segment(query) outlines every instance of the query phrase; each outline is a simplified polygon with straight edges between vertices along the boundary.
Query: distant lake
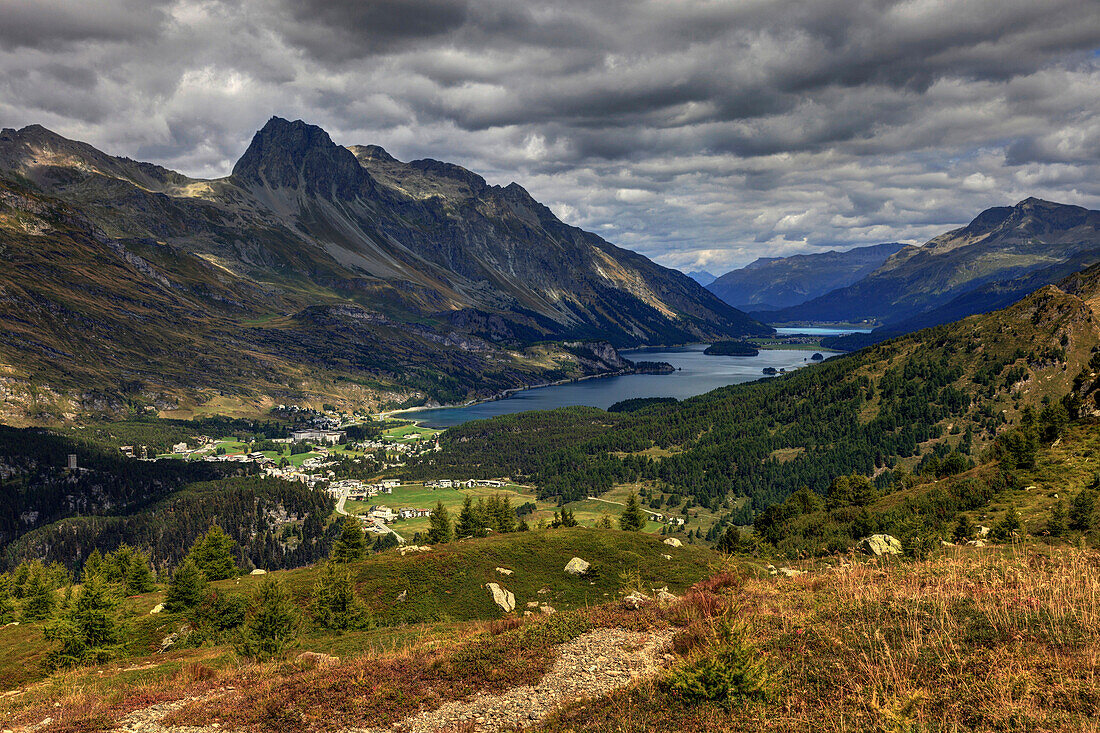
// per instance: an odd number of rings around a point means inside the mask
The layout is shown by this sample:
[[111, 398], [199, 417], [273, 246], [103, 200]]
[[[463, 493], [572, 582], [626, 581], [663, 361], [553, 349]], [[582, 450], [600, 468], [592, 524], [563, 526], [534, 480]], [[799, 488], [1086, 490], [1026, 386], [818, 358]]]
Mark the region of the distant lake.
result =
[[828, 327], [776, 327], [776, 331], [778, 335], [793, 335], [800, 334], [818, 336], [836, 336], [854, 333], [871, 333], [871, 329], [832, 328]]
[[813, 352], [805, 350], [762, 350], [756, 357], [707, 356], [702, 353], [707, 344], [696, 344], [683, 347], [625, 350], [621, 352], [624, 357], [633, 361], [668, 362], [680, 371], [663, 375], [628, 375], [595, 379], [521, 391], [504, 399], [462, 407], [427, 409], [402, 414], [398, 416], [414, 419], [429, 427], [446, 428], [470, 421], [530, 410], [545, 410], [568, 406], [584, 405], [605, 409], [622, 400], [641, 397], [672, 397], [683, 399], [729, 385], [751, 381], [763, 378], [762, 370], [766, 367], [791, 370], [812, 364], [809, 359]]

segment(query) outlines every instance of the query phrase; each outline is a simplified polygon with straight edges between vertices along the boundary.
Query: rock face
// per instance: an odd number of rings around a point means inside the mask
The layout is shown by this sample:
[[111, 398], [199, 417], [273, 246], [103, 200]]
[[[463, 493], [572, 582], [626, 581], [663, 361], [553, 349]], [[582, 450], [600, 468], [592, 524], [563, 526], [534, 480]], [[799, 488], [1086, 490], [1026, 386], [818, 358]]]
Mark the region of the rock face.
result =
[[564, 569], [564, 572], [573, 576], [581, 576], [585, 574], [590, 567], [590, 563], [578, 557], [573, 557], [567, 564]]
[[505, 613], [509, 613], [515, 609], [515, 599], [514, 594], [496, 583], [492, 582], [485, 586], [491, 593], [494, 601]]
[[664, 544], [674, 547], [682, 547], [682, 543], [679, 539], [675, 538], [668, 538], [664, 540]]
[[858, 543], [859, 549], [867, 554], [879, 557], [889, 555], [901, 555], [903, 551], [901, 543], [898, 539], [892, 536], [884, 534], [876, 534], [863, 539]]

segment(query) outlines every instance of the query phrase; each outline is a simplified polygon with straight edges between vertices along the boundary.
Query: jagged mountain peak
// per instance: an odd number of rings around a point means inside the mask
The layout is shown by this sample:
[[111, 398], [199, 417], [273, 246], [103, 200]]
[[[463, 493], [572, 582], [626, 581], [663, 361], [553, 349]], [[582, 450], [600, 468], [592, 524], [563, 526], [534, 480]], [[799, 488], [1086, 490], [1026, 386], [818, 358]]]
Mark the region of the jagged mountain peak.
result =
[[254, 136], [248, 148], [233, 168], [232, 178], [246, 187], [266, 186], [272, 189], [293, 189], [308, 194], [349, 199], [373, 188], [373, 182], [351, 151], [335, 144], [323, 128], [299, 120], [291, 121], [274, 116]]

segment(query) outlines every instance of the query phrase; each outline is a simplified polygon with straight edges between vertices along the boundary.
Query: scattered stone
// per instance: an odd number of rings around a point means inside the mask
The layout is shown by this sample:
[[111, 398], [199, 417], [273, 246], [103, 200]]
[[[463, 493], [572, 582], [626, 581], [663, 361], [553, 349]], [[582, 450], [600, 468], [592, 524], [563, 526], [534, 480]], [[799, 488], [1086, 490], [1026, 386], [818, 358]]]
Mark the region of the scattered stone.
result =
[[889, 555], [901, 555], [903, 551], [901, 543], [898, 539], [890, 535], [882, 534], [874, 534], [859, 541], [858, 545], [861, 550], [866, 553], [878, 557]]
[[515, 599], [514, 594], [496, 583], [492, 582], [484, 586], [489, 589], [492, 595], [494, 601], [505, 613], [509, 613], [515, 609]]
[[557, 612], [551, 605], [545, 604], [540, 606], [539, 607], [539, 611], [545, 615], [551, 615]]
[[799, 570], [786, 567], [778, 568], [778, 573], [788, 578], [792, 578], [797, 577], [804, 574], [804, 571]]
[[151, 609], [149, 613], [152, 615], [154, 614], [158, 614], [164, 611], [164, 603], [159, 603]]
[[663, 542], [667, 545], [674, 547], [682, 547], [682, 543], [679, 539], [675, 538], [667, 538]]
[[988, 543], [983, 539], [978, 539], [974, 540], [967, 541], [967, 546], [981, 547], [985, 547]]
[[429, 546], [407, 545], [403, 545], [398, 548], [399, 553], [403, 556], [412, 552], [429, 552], [432, 548]]
[[512, 570], [500, 567], [495, 568], [495, 570], [498, 573], [502, 575], [509, 576], [514, 575]]
[[551, 592], [549, 588], [548, 587], [544, 587], [537, 591], [537, 594], [541, 595], [548, 594]]
[[988, 536], [991, 530], [991, 528], [984, 526], [979, 526], [977, 532], [978, 536], [983, 538]]
[[672, 560], [671, 555], [665, 554], [660, 555], [665, 559], [668, 560]]
[[395, 601], [399, 603], [406, 600], [408, 595], [407, 590], [402, 590], [400, 594], [396, 597]]
[[267, 571], [263, 569], [255, 569], [250, 572], [250, 575], [256, 576], [260, 575], [264, 575], [268, 572]]
[[679, 600], [680, 597], [668, 591], [666, 587], [657, 591], [656, 596], [656, 600], [663, 605], [669, 604]]
[[307, 651], [299, 654], [295, 659], [299, 662], [306, 666], [313, 667], [321, 667], [339, 663], [340, 659], [339, 657], [321, 653]]
[[636, 610], [646, 603], [652, 600], [649, 596], [637, 591], [635, 591], [624, 597], [623, 602], [625, 607], [631, 610]]
[[539, 606], [539, 602], [537, 601], [530, 601], [526, 603], [527, 608], [538, 608]]
[[941, 540], [940, 543], [941, 547], [955, 547], [956, 545], [955, 543], [944, 540]]
[[188, 636], [191, 630], [189, 624], [184, 624], [175, 632], [168, 634], [162, 641], [159, 649], [159, 653], [165, 653], [175, 646], [179, 642]]
[[590, 567], [590, 563], [578, 557], [573, 557], [567, 564], [564, 569], [564, 573], [574, 576], [580, 576], [586, 574]]

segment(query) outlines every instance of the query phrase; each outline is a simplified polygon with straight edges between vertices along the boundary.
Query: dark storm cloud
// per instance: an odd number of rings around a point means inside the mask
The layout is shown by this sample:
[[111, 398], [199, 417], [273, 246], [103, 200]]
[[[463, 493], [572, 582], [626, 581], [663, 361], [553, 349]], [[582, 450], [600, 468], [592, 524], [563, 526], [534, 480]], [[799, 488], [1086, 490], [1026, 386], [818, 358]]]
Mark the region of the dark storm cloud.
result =
[[165, 17], [163, 7], [166, 3], [148, 0], [0, 0], [0, 47], [50, 49], [76, 42], [97, 41], [122, 41], [135, 40], [155, 34]]
[[333, 0], [288, 0], [280, 5], [287, 18], [280, 28], [287, 40], [302, 47], [318, 59], [326, 61], [346, 60], [372, 56], [441, 37], [462, 26], [467, 17], [467, 3], [450, 0]]
[[223, 175], [270, 114], [311, 120], [345, 143], [380, 143], [402, 158], [433, 157], [468, 165], [497, 184], [517, 180], [565, 219], [673, 266], [721, 269], [762, 256], [892, 240], [921, 241], [970, 219], [982, 209], [1036, 196], [1097, 207], [1100, 198], [1100, 3], [1081, 0], [601, 0], [166, 0], [161, 4], [135, 0], [0, 2], [0, 123], [7, 126], [37, 122], [119, 153], [150, 159], [198, 175]]

